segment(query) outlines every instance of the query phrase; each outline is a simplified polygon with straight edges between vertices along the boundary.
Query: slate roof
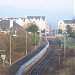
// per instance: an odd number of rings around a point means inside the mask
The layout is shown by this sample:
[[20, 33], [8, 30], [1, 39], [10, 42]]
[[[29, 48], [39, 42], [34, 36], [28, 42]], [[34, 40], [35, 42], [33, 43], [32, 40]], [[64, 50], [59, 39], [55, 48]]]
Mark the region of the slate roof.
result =
[[20, 18], [24, 21], [25, 21], [25, 18]]
[[41, 19], [45, 20], [45, 16], [27, 16], [28, 19], [34, 19], [32, 18], [38, 19], [43, 18]]
[[22, 26], [21, 26], [14, 21], [13, 22], [13, 27], [17, 29], [22, 28]]
[[0, 20], [3, 20], [1, 17]]
[[[5, 30], [10, 28], [10, 20], [3, 20], [1, 21], [0, 22], [0, 27], [1, 27], [3, 31], [7, 31]], [[17, 30], [15, 29], [23, 28], [21, 26], [14, 21], [13, 20], [13, 25], [12, 29]]]
[[73, 24], [74, 23], [75, 25], [75, 20], [64, 20], [65, 24]]
[[[45, 18], [45, 16], [27, 16], [27, 20], [28, 18], [29, 20], [35, 18], [36, 20], [42, 18], [44, 22]], [[24, 22], [26, 18], [20, 17]], [[15, 20], [20, 18], [13, 18]]]
[[2, 29], [2, 30], [6, 31], [5, 30], [9, 28], [10, 24], [10, 21], [8, 20], [3, 20], [1, 21], [0, 22], [0, 26]]

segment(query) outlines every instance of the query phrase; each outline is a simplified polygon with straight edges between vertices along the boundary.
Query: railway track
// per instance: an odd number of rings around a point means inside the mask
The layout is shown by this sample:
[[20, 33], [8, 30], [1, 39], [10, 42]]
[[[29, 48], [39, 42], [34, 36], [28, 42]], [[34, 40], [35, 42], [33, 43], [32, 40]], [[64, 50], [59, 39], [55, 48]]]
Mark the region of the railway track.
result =
[[5, 75], [16, 75], [17, 72], [21, 66], [29, 60], [35, 55], [42, 50], [45, 46], [44, 44], [43, 46], [41, 46], [29, 55], [25, 57], [19, 61], [12, 65], [11, 65], [9, 69], [7, 70]]
[[54, 50], [50, 50], [50, 52], [46, 55], [45, 59], [40, 62], [37, 66], [33, 68], [29, 74], [26, 75], [40, 75], [41, 72], [45, 67], [48, 63], [51, 64], [56, 60], [58, 61], [59, 56], [58, 58], [58, 53], [55, 49], [55, 45], [60, 45], [61, 43], [61, 41], [57, 39], [53, 39], [49, 40], [49, 45], [52, 45], [50, 47]]
[[[23, 64], [28, 64], [29, 63], [28, 60], [31, 60], [32, 61], [32, 59], [30, 59], [39, 53], [40, 54], [40, 57], [42, 55], [43, 52], [45, 52], [47, 50], [44, 48], [46, 45], [43, 45], [41, 46], [35, 51], [28, 56], [23, 58], [23, 59], [12, 65], [6, 73], [6, 75], [16, 75], [17, 72], [20, 73], [20, 71], [22, 72], [23, 70], [22, 71], [20, 70], [20, 67], [22, 68], [21, 66], [23, 66], [24, 67], [24, 65]], [[37, 65], [28, 75], [39, 75], [41, 71], [46, 66], [46, 64], [48, 64], [50, 62], [52, 63], [55, 60], [55, 57], [57, 56], [57, 53], [54, 50], [49, 50], [49, 53], [46, 55], [45, 59], [40, 62], [40, 64]], [[35, 61], [34, 61], [27, 66], [27, 65], [25, 69], [27, 69], [27, 67], [33, 66], [31, 64], [33, 64], [37, 60], [37, 58], [39, 58], [39, 56], [36, 58]], [[54, 45], [53, 41], [51, 40], [51, 44]], [[22, 74], [19, 74], [19, 75], [22, 75]], [[44, 49], [42, 50], [42, 49]], [[44, 51], [42, 52], [42, 51]], [[55, 41], [56, 42], [56, 41]], [[40, 51], [41, 51], [41, 52]], [[41, 52], [42, 52], [42, 53]], [[40, 53], [41, 53], [41, 54]], [[34, 59], [34, 58], [33, 58]], [[18, 71], [19, 71], [19, 72]], [[26, 75], [27, 75], [27, 74]]]
[[26, 75], [39, 75], [40, 73], [46, 65], [50, 62], [52, 63], [55, 59], [56, 55], [57, 56], [54, 50], [50, 50], [50, 52], [46, 55], [45, 59], [40, 62], [29, 74]]

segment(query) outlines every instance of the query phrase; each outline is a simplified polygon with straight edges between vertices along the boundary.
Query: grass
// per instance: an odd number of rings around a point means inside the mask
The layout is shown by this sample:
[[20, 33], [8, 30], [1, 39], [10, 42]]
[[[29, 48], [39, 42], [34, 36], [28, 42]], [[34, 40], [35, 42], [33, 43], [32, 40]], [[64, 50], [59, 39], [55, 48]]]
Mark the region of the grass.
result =
[[[75, 60], [75, 57], [69, 57], [71, 58], [67, 58], [67, 60], [63, 62], [63, 64], [64, 68], [62, 69], [60, 69], [60, 71], [59, 75], [75, 75], [75, 62], [74, 64]], [[70, 37], [67, 37], [66, 39], [66, 43], [67, 47], [71, 49], [75, 49], [75, 39]], [[63, 43], [64, 41], [64, 37], [59, 37], [59, 38]]]
[[[72, 48], [74, 48], [75, 50], [75, 39], [70, 37], [67, 37], [66, 39], [66, 43], [67, 47]], [[59, 37], [59, 38], [63, 43], [64, 41], [64, 37]]]
[[74, 64], [75, 60], [75, 57], [71, 57], [69, 58], [65, 61], [63, 63], [63, 68], [61, 70], [60, 68], [59, 75], [75, 75], [75, 62]]
[[68, 37], [67, 42], [67, 46], [70, 48], [75, 48], [75, 39]]

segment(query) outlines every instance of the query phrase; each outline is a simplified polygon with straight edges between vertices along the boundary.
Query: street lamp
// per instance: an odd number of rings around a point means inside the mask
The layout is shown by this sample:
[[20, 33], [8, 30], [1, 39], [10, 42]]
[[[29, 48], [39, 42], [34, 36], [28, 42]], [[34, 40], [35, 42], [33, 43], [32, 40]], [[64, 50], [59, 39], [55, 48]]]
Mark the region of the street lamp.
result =
[[11, 65], [11, 34], [10, 36], [10, 67]]
[[60, 52], [62, 49], [63, 44], [61, 42], [61, 48], [57, 50], [59, 50], [59, 66], [60, 64]]
[[36, 48], [36, 31], [35, 33], [35, 50]]
[[12, 62], [11, 57], [11, 37], [14, 36], [18, 36], [14, 34], [15, 35], [10, 35], [10, 67], [11, 65], [11, 60]]
[[39, 34], [39, 44], [40, 46], [41, 35], [41, 31], [37, 31]]
[[64, 58], [65, 60], [65, 56], [66, 44], [66, 36], [67, 32], [65, 32], [64, 35]]
[[26, 33], [26, 57], [28, 53], [27, 50], [27, 31]]

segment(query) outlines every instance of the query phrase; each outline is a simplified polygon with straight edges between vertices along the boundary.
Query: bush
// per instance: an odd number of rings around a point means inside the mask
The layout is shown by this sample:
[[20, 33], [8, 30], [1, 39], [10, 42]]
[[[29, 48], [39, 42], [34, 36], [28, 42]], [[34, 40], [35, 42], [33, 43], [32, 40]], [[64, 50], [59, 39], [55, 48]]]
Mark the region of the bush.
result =
[[[40, 40], [39, 35], [40, 34], [36, 34], [36, 36], [35, 37], [35, 33], [32, 37], [33, 45], [37, 44], [36, 45], [39, 43], [39, 38]], [[36, 41], [36, 43], [34, 42]], [[36, 37], [36, 40], [35, 39]]]

